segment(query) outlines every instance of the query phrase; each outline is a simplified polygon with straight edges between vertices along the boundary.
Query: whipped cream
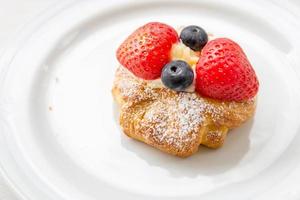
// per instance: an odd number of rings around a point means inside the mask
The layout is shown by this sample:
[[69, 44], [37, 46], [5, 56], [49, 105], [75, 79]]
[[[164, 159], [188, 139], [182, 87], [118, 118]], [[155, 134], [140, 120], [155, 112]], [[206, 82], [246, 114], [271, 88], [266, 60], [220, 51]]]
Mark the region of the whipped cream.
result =
[[[146, 82], [149, 87], [154, 88], [168, 88], [162, 83], [161, 78], [157, 78], [159, 79], [151, 80], [142, 80]], [[194, 80], [192, 84], [183, 91], [185, 92], [191, 92], [189, 93], [195, 92], [195, 77]], [[139, 77], [138, 79], [140, 79]], [[195, 75], [195, 72], [194, 73]]]

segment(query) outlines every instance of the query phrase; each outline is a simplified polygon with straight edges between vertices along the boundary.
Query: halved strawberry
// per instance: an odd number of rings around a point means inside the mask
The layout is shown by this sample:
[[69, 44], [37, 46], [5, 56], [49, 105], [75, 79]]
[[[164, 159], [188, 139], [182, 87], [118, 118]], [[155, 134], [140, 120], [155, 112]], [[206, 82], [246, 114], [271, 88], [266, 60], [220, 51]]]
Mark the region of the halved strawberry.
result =
[[221, 100], [236, 101], [243, 101], [254, 97], [258, 93], [259, 83], [256, 74], [245, 54], [239, 45], [230, 39], [224, 38], [218, 38], [208, 42], [201, 52], [201, 56], [196, 67], [196, 90], [201, 94], [205, 96]]
[[117, 58], [121, 64], [132, 72], [135, 76], [148, 80], [155, 79], [160, 77], [162, 69], [170, 60], [170, 52], [173, 44], [178, 41], [178, 34], [173, 28], [168, 25], [162, 23], [156, 22], [151, 22], [139, 28], [135, 31], [122, 43], [118, 49], [116, 54]]

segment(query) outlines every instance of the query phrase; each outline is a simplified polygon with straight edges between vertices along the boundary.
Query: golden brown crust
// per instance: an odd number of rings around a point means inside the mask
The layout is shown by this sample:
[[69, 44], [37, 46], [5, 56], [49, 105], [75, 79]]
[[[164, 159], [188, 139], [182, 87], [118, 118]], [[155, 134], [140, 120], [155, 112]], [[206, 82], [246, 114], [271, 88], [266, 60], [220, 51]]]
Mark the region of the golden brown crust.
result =
[[116, 72], [115, 79], [112, 91], [114, 98], [120, 106], [120, 124], [125, 134], [135, 139], [148, 144], [163, 151], [177, 156], [184, 157], [190, 156], [197, 151], [200, 144], [204, 145], [211, 148], [217, 148], [223, 145], [226, 136], [229, 129], [239, 126], [253, 115], [255, 110], [255, 100], [251, 100], [244, 102], [224, 102], [202, 97], [196, 93], [179, 92], [175, 92], [166, 88], [153, 88], [149, 86], [147, 82], [136, 78], [124, 68], [120, 66]]

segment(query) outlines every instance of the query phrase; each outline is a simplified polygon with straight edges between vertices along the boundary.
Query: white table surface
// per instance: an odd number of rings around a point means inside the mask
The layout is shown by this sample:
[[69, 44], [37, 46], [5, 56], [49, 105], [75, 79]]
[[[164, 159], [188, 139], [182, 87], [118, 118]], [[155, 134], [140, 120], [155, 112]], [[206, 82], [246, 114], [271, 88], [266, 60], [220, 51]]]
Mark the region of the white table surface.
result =
[[[43, 10], [47, 9], [50, 5], [55, 3], [57, 0], [0, 0], [0, 55], [2, 50], [11, 38], [21, 29], [23, 25], [27, 23]], [[0, 200], [16, 200], [18, 199], [12, 190], [8, 187], [0, 173]]]

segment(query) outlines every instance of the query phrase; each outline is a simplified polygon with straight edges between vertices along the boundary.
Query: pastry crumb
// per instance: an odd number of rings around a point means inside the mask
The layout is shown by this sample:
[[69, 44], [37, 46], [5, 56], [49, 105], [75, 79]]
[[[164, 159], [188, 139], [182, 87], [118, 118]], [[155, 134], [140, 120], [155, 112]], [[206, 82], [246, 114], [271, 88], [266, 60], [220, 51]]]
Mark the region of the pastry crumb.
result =
[[58, 81], [60, 81], [58, 77], [55, 77], [55, 82], [58, 83], [60, 82]]

